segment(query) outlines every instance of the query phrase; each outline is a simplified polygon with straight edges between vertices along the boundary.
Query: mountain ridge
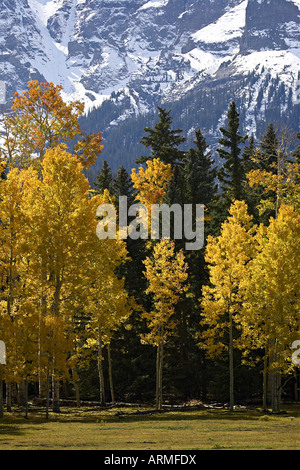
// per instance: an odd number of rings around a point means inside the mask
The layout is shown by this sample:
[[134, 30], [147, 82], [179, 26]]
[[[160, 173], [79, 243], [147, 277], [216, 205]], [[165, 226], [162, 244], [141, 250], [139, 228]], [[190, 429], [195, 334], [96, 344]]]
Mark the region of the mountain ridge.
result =
[[[203, 124], [213, 143], [217, 137], [217, 129], [224, 120], [231, 99], [236, 99], [241, 109], [241, 126], [245, 132], [258, 135], [263, 123], [271, 118], [282, 119], [296, 130], [299, 125], [300, 61], [300, 0], [121, 0], [14, 0], [10, 2], [3, 0], [0, 18], [0, 60], [1, 80], [6, 82], [7, 102], [12, 98], [14, 91], [24, 91], [28, 80], [50, 81], [63, 86], [63, 96], [67, 101], [77, 99], [85, 103], [86, 127], [103, 131], [104, 140], [110, 141], [118, 126], [125, 130], [128, 119], [135, 127], [138, 120], [146, 122], [158, 104], [171, 107], [176, 123], [181, 124], [188, 136], [192, 136], [193, 130]], [[203, 120], [209, 110], [198, 111], [205, 106], [209, 107], [216, 123], [210, 125]], [[185, 114], [194, 115], [187, 128]], [[129, 167], [135, 161], [127, 157]], [[186, 102], [186, 110], [179, 104]]]

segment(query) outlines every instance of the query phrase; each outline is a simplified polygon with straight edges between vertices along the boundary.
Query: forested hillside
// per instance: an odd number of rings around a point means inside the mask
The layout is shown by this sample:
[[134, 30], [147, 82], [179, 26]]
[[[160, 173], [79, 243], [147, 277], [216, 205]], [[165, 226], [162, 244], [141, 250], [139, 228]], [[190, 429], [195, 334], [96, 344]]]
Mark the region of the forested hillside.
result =
[[[15, 94], [11, 111], [2, 118], [0, 202], [1, 284], [0, 315], [0, 339], [6, 344], [6, 365], [1, 365], [0, 406], [4, 395], [8, 411], [16, 401], [20, 404], [37, 399], [59, 412], [61, 399], [98, 401], [103, 406], [111, 402], [131, 401], [155, 404], [159, 410], [164, 404], [196, 400], [227, 403], [231, 410], [238, 403], [263, 405], [278, 413], [282, 400], [299, 401], [299, 368], [292, 358], [294, 341], [299, 340], [300, 322], [300, 213], [300, 136], [282, 122], [267, 122], [258, 142], [240, 128], [240, 117], [244, 110], [240, 101], [228, 100], [226, 116], [213, 152], [206, 136], [215, 122], [207, 103], [207, 120], [189, 136], [176, 126], [169, 109], [158, 106], [155, 126], [140, 120], [139, 127], [120, 135], [117, 171], [113, 170], [103, 156], [104, 148], [114, 153], [113, 141], [103, 142], [101, 132], [90, 133], [81, 127], [82, 105], [78, 102], [64, 103], [61, 86], [32, 80], [23, 94]], [[200, 250], [187, 249], [187, 232], [176, 238], [172, 229], [170, 238], [152, 238], [149, 231], [146, 236], [105, 238], [97, 236], [100, 205], [111, 204], [120, 218], [120, 196], [127, 196], [128, 209], [136, 202], [150, 210], [153, 204], [190, 205], [194, 212], [198, 205], [204, 205], [204, 245]], [[122, 148], [135, 133], [142, 133], [134, 167], [128, 171], [127, 161], [122, 163]], [[98, 173], [90, 180], [96, 161], [101, 162]], [[136, 223], [136, 234], [142, 233], [141, 224]], [[187, 116], [189, 129], [194, 116]], [[195, 217], [190, 230], [196, 232]]]

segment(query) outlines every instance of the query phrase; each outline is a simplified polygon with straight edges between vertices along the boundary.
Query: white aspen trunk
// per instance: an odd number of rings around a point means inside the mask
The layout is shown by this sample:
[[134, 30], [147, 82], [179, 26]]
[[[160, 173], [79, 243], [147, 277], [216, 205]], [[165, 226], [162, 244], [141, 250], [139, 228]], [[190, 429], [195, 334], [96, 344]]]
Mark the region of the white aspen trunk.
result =
[[115, 403], [115, 398], [113, 382], [112, 369], [111, 351], [110, 344], [108, 344], [108, 357], [109, 375], [109, 381], [110, 385], [111, 399], [112, 403]]
[[161, 340], [160, 338], [157, 348], [157, 352], [156, 369], [156, 409], [160, 410], [162, 407], [162, 386], [163, 364], [163, 327], [161, 327], [160, 336]]
[[41, 282], [42, 289], [40, 301], [39, 319], [38, 328], [38, 373], [39, 395], [40, 398], [45, 398], [49, 387], [49, 383], [47, 387], [47, 379], [42, 372], [42, 353], [41, 338], [41, 334], [42, 324], [43, 318], [46, 312], [47, 304], [45, 296], [43, 290], [44, 282], [46, 278], [46, 274], [43, 268], [43, 261], [41, 261], [42, 265]]
[[160, 344], [158, 344], [157, 347], [156, 367], [156, 396], [155, 394], [156, 400], [156, 409], [159, 409], [159, 373], [160, 355]]
[[263, 410], [266, 410], [267, 408], [267, 395], [268, 391], [267, 389], [268, 379], [267, 362], [268, 362], [267, 355], [265, 355], [264, 360], [263, 380]]
[[105, 400], [105, 389], [104, 376], [102, 363], [103, 359], [102, 350], [102, 341], [100, 336], [99, 334], [98, 341], [98, 371], [99, 377], [100, 397], [100, 404], [104, 407], [106, 403]]
[[49, 380], [49, 368], [47, 368], [46, 386], [46, 419], [50, 418], [49, 417], [49, 396], [50, 392], [49, 389], [50, 385]]
[[[281, 386], [280, 381], [281, 383], [281, 378], [280, 371], [276, 368], [275, 370], [273, 367], [272, 372], [272, 399], [271, 404], [272, 412], [279, 412], [280, 410]], [[274, 350], [272, 360], [274, 365], [276, 363], [278, 358], [277, 345], [277, 339], [275, 339], [274, 342]]]
[[163, 341], [161, 341], [160, 361], [159, 374], [159, 409], [162, 409], [163, 397], [163, 357]]
[[[59, 413], [60, 411], [59, 401], [60, 397], [60, 393], [59, 372], [57, 366], [58, 361], [54, 355], [53, 360], [53, 367], [52, 400], [52, 406], [53, 412]], [[56, 282], [55, 283], [55, 288], [52, 308], [53, 314], [58, 318], [60, 314], [60, 295], [62, 284], [62, 280], [59, 273], [56, 273], [55, 278]]]
[[234, 371], [233, 350], [233, 333], [232, 316], [231, 311], [229, 305], [229, 382], [230, 380], [229, 393], [230, 411], [233, 411], [234, 407]]
[[78, 381], [76, 377], [76, 373], [74, 369], [72, 369], [72, 374], [74, 387], [75, 393], [76, 405], [79, 409], [81, 407], [80, 396], [79, 388], [78, 383]]

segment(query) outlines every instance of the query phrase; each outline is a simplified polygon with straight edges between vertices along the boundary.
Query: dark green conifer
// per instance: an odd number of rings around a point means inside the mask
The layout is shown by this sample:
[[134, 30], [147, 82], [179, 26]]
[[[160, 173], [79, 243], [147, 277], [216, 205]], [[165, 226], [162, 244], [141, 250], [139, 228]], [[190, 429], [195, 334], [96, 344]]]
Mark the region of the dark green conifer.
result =
[[278, 154], [279, 148], [279, 143], [277, 137], [276, 132], [272, 123], [268, 127], [266, 132], [263, 137], [260, 143], [259, 161], [258, 164], [259, 169], [273, 172], [275, 174], [277, 171]]
[[196, 147], [194, 148], [190, 148], [186, 155], [183, 168], [185, 183], [185, 194], [187, 203], [196, 204], [203, 204], [207, 207], [214, 199], [217, 193], [216, 176], [217, 170], [211, 157], [211, 153], [207, 152], [208, 146], [200, 130], [196, 130], [194, 143]]
[[255, 169], [255, 165], [254, 160], [256, 150], [255, 147], [255, 141], [253, 135], [251, 135], [247, 146], [245, 146], [242, 156], [243, 168], [246, 175], [253, 169]]
[[141, 143], [147, 147], [151, 148], [151, 156], [143, 156], [136, 160], [137, 163], [144, 163], [148, 160], [159, 158], [163, 163], [167, 164], [171, 163], [172, 166], [181, 161], [185, 153], [177, 148], [186, 140], [181, 134], [182, 130], [178, 129], [172, 130], [171, 126], [172, 122], [172, 117], [170, 116], [170, 112], [163, 108], [158, 107], [159, 112], [158, 116], [160, 121], [155, 125], [154, 129], [147, 127], [143, 130], [149, 134], [142, 138]]
[[103, 193], [105, 189], [111, 191], [112, 181], [113, 179], [111, 170], [106, 160], [103, 160], [103, 165], [99, 174], [96, 178], [94, 185], [95, 189], [98, 194], [102, 194]]
[[225, 194], [224, 195], [230, 202], [233, 198], [239, 200], [243, 199], [243, 184], [245, 177], [243, 162], [240, 157], [241, 149], [240, 145], [245, 143], [248, 137], [240, 135], [239, 130], [239, 114], [236, 108], [235, 102], [232, 102], [227, 115], [228, 119], [227, 129], [221, 126], [220, 130], [224, 136], [218, 140], [222, 147], [217, 149], [221, 159], [225, 160], [218, 173], [218, 177], [221, 184], [221, 188]]
[[117, 176], [113, 179], [112, 186], [112, 192], [115, 197], [117, 201], [120, 196], [127, 196], [128, 204], [132, 203], [134, 198], [134, 193], [132, 181], [130, 176], [127, 171], [123, 165], [121, 165], [118, 171]]

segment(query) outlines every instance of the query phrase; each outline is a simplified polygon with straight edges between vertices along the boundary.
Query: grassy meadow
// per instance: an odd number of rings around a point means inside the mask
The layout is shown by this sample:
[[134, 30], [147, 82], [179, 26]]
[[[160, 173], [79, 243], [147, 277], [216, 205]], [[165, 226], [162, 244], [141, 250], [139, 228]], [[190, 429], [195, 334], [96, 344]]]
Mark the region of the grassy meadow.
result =
[[19, 411], [5, 414], [0, 421], [0, 450], [219, 450], [300, 450], [300, 406], [287, 408], [285, 413], [276, 415], [266, 414], [258, 410], [239, 410], [232, 412], [222, 409], [201, 409], [182, 411], [170, 411], [163, 413], [144, 414], [134, 413], [142, 408], [112, 408], [108, 409], [62, 408], [60, 414], [50, 414], [48, 421], [42, 412], [31, 411], [27, 418]]

